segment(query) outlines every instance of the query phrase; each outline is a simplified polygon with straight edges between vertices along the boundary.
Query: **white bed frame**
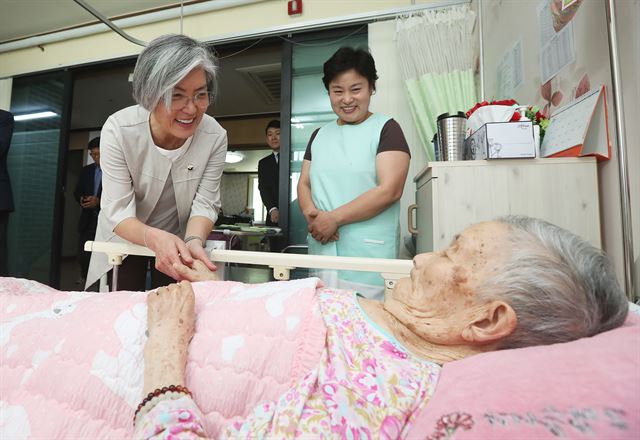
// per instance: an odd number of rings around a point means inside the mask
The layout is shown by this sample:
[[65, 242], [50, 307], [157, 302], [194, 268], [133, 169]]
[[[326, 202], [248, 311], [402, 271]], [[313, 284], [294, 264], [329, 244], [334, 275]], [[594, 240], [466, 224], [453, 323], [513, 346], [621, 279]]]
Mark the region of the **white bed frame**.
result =
[[[273, 275], [276, 280], [289, 280], [290, 271], [297, 268], [306, 268], [376, 272], [381, 274], [385, 282], [385, 295], [393, 289], [398, 279], [408, 276], [413, 266], [412, 260], [406, 260], [324, 256], [278, 253], [226, 250], [213, 249], [210, 255], [211, 260], [215, 263], [241, 263], [267, 266], [273, 270]], [[109, 263], [113, 265], [113, 273], [111, 291], [117, 290], [118, 276], [118, 268], [122, 263], [123, 257], [127, 255], [156, 256], [153, 251], [143, 246], [124, 243], [118, 243], [87, 241], [83, 250], [90, 252], [99, 252], [107, 254]]]

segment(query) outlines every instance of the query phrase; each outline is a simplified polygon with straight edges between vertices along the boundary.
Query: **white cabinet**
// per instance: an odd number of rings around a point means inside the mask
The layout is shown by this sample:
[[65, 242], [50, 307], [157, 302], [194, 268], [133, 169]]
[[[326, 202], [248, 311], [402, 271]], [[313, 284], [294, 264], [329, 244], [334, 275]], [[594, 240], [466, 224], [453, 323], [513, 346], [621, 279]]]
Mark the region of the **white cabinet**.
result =
[[511, 160], [431, 162], [415, 177], [416, 189], [416, 200], [417, 252], [428, 252], [446, 247], [455, 235], [470, 225], [482, 221], [491, 220], [503, 215], [516, 214], [540, 218], [567, 229], [584, 238], [597, 247], [601, 247], [597, 173], [597, 167], [595, 158], [554, 158], [550, 159], [515, 159]]

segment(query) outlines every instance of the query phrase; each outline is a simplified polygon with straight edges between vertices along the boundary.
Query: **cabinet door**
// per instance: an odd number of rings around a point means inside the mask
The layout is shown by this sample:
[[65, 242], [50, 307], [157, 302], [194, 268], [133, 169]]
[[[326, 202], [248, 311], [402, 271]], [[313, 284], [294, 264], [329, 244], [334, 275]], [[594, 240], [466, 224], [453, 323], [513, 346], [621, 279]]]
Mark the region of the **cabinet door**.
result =
[[596, 163], [565, 163], [551, 160], [547, 162], [505, 161], [488, 162], [474, 166], [444, 167], [438, 170], [437, 188], [433, 191], [433, 247], [437, 249], [447, 246], [454, 236], [470, 225], [509, 214], [524, 215], [546, 220], [579, 235], [597, 247], [601, 246]]
[[433, 238], [434, 225], [433, 218], [434, 211], [433, 200], [434, 183], [437, 179], [431, 178], [425, 183], [420, 182], [416, 192], [416, 202], [418, 206], [416, 214], [416, 223], [418, 231], [416, 247], [417, 253], [432, 252], [434, 243]]

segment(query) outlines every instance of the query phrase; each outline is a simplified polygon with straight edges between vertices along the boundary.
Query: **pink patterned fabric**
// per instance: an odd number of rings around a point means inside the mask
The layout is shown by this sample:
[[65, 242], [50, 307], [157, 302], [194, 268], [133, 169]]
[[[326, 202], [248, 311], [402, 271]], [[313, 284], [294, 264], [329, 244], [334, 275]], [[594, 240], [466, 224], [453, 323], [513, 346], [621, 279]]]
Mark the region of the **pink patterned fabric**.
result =
[[[0, 277], [0, 439], [130, 438], [134, 432], [132, 423], [133, 411], [142, 398], [143, 349], [146, 339], [146, 294], [135, 292], [88, 293], [84, 292], [60, 292], [33, 281]], [[196, 332], [190, 347], [186, 382], [203, 413], [201, 420], [209, 435], [217, 436], [223, 426], [246, 417], [259, 401], [275, 399], [316, 366], [323, 351], [326, 331], [316, 301], [317, 278], [294, 281], [248, 285], [232, 282], [212, 282], [194, 283], [196, 298]]]
[[[438, 378], [440, 367], [433, 363], [417, 358], [402, 347], [393, 337], [388, 335], [369, 320], [359, 306], [353, 293], [326, 289], [319, 294], [319, 305], [327, 330], [326, 347], [316, 368], [295, 384], [276, 400], [261, 402], [243, 422], [232, 423], [220, 438], [333, 438], [388, 439], [405, 438], [416, 412], [428, 402]], [[187, 397], [176, 400], [166, 400], [152, 409], [137, 425], [136, 438], [158, 439], [178, 433], [185, 438], [196, 438], [198, 430], [197, 409]]]

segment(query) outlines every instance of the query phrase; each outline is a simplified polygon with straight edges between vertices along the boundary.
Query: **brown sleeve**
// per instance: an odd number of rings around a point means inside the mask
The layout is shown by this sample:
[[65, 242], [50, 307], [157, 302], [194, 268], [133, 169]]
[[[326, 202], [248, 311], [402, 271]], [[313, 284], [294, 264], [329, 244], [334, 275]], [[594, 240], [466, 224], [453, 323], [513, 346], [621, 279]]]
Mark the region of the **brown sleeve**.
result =
[[308, 143], [304, 156], [304, 160], [308, 160], [311, 161], [312, 159], [311, 146], [320, 128], [317, 128], [312, 134]]
[[410, 150], [404, 135], [400, 126], [394, 119], [390, 119], [383, 127], [376, 155], [386, 151], [397, 151], [406, 152], [410, 157], [411, 155]]

